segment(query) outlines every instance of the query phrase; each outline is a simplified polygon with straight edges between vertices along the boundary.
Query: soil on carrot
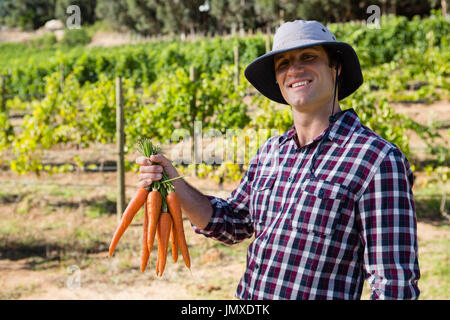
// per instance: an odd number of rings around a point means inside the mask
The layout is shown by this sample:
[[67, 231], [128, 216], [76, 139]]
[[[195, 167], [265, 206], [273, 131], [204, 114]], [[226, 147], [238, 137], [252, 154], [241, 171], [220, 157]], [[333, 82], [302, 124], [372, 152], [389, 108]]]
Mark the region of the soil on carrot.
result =
[[[108, 247], [117, 223], [115, 203], [115, 190], [116, 176], [114, 172], [86, 172], [36, 176], [32, 175], [18, 176], [9, 171], [0, 171], [0, 295], [0, 299], [234, 299], [236, 288], [245, 268], [247, 248], [251, 239], [233, 246], [228, 246], [194, 233], [188, 220], [183, 220], [191, 257], [191, 272], [186, 268], [180, 256], [177, 263], [173, 263], [169, 253], [163, 278], [155, 275], [156, 247], [153, 248], [148, 267], [144, 273], [140, 273], [141, 246], [143, 211], [139, 212], [122, 238], [113, 257], [108, 257]], [[440, 215], [441, 191], [446, 190], [450, 195], [450, 182], [443, 186], [434, 186], [438, 192], [432, 197], [425, 196], [417, 198], [419, 257], [422, 277], [419, 283], [422, 292], [421, 299], [450, 299], [450, 272], [449, 268], [450, 236], [450, 223]], [[227, 182], [220, 186], [214, 181], [187, 176], [187, 181], [204, 193], [226, 198], [240, 181]], [[447, 121], [441, 102], [433, 106], [412, 105], [398, 107], [399, 112], [409, 113], [424, 124], [438, 114], [440, 121]], [[137, 188], [137, 174], [129, 171], [126, 175], [127, 199], [131, 198]], [[428, 176], [422, 172], [415, 172], [416, 176], [414, 191], [420, 196]], [[84, 150], [72, 150], [73, 154], [84, 155], [98, 161], [101, 153], [94, 147]], [[59, 158], [54, 162], [63, 162], [69, 153], [60, 149]], [[362, 297], [368, 299], [371, 290], [366, 285]], [[58, 155], [57, 150], [49, 156]]]

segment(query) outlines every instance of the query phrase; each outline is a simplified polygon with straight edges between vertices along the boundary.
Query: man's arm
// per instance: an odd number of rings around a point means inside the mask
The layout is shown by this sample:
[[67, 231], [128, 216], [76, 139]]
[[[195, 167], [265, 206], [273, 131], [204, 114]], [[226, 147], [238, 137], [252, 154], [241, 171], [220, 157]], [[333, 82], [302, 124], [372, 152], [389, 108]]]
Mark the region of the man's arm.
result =
[[357, 213], [357, 220], [361, 232], [360, 236], [364, 246], [364, 267], [367, 274], [367, 278], [372, 290], [371, 299], [417, 299], [420, 293], [417, 283], [420, 276], [418, 261], [417, 229], [415, 207], [412, 191], [413, 175], [408, 162], [399, 149], [392, 149], [386, 156], [369, 184], [356, 205]]
[[[173, 184], [178, 195], [183, 212], [188, 217], [197, 233], [200, 233], [208, 237], [212, 237], [227, 244], [231, 244], [239, 242], [247, 238], [251, 237], [254, 231], [251, 217], [248, 209], [249, 189], [249, 169], [245, 175], [240, 184], [232, 193], [230, 197], [226, 200], [211, 196], [204, 195], [182, 179], [173, 180]], [[154, 181], [161, 179], [162, 168], [171, 179], [179, 176], [176, 170], [168, 159], [161, 155], [157, 155], [150, 158], [140, 157], [136, 159], [136, 163], [141, 165], [138, 186], [143, 187], [150, 185]], [[160, 164], [152, 166], [151, 161]], [[253, 168], [251, 162], [249, 167]]]
[[181, 178], [173, 181], [173, 183], [183, 211], [189, 219], [196, 227], [200, 229], [204, 229], [207, 225], [211, 219], [213, 212], [213, 208], [210, 201], [207, 196], [203, 194]]

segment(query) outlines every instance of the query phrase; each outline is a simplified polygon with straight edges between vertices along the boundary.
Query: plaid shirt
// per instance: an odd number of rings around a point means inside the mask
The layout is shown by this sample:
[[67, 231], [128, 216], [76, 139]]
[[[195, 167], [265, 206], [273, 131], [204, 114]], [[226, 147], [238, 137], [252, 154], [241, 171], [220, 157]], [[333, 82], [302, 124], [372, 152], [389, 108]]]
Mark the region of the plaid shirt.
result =
[[412, 191], [413, 173], [407, 159], [397, 146], [385, 140], [363, 125], [353, 108], [337, 113], [338, 119], [332, 126], [313, 165], [313, 174], [309, 168], [318, 143], [325, 136], [326, 130], [305, 146], [300, 148], [294, 126], [282, 135], [271, 137], [259, 148], [239, 186], [233, 191], [227, 200], [209, 196], [213, 209], [213, 215], [207, 226], [201, 230], [194, 227], [195, 231], [228, 244], [234, 244], [254, 235], [254, 239], [248, 247], [246, 270], [237, 288], [236, 297], [242, 299], [360, 299], [364, 278], [369, 282], [372, 292], [371, 299], [417, 299], [419, 295], [418, 281], [419, 276], [415, 207]]

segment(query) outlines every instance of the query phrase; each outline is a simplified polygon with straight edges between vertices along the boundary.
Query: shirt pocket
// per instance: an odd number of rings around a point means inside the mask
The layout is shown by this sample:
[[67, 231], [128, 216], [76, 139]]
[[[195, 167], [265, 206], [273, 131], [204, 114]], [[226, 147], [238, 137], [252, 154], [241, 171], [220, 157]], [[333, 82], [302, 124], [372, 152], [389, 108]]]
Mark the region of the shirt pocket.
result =
[[270, 224], [276, 214], [275, 208], [276, 209], [274, 185], [277, 177], [275, 173], [271, 175], [261, 175], [252, 183], [251, 190], [250, 212], [255, 223], [255, 235], [258, 236], [264, 228]]
[[303, 232], [314, 233], [321, 236], [328, 236], [332, 235], [340, 218], [341, 209], [344, 202], [348, 195], [348, 189], [340, 184], [335, 184], [325, 181], [313, 179], [306, 179], [301, 185], [297, 193], [295, 202], [291, 208], [291, 226]]

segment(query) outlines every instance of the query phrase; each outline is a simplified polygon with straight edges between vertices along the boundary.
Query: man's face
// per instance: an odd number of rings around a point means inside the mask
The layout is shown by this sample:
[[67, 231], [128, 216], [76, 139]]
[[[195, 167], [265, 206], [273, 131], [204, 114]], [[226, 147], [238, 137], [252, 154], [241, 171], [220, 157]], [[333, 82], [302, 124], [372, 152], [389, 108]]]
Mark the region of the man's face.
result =
[[316, 110], [321, 107], [326, 107], [328, 103], [332, 102], [334, 86], [335, 69], [329, 67], [328, 55], [321, 45], [309, 48], [292, 50], [275, 55], [274, 62], [276, 79], [282, 94], [285, 99], [291, 106], [297, 110]]

